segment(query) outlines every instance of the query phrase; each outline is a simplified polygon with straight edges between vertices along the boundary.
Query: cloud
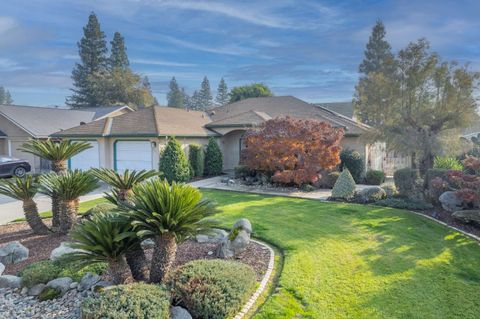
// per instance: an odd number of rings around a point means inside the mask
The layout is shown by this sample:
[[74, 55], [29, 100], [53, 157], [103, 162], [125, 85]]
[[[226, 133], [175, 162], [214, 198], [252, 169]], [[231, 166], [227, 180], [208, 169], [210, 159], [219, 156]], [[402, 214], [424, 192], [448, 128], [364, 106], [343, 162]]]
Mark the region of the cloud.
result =
[[10, 59], [6, 58], [1, 58], [0, 56], [0, 71], [7, 71], [7, 72], [11, 71], [15, 71], [25, 69], [27, 68], [23, 66], [21, 66], [16, 62]]
[[163, 60], [159, 59], [137, 59], [133, 58], [135, 59], [130, 59], [130, 62], [135, 64], [156, 65], [164, 66], [181, 67], [190, 67], [197, 66], [197, 64], [189, 63], [183, 63], [168, 61]]

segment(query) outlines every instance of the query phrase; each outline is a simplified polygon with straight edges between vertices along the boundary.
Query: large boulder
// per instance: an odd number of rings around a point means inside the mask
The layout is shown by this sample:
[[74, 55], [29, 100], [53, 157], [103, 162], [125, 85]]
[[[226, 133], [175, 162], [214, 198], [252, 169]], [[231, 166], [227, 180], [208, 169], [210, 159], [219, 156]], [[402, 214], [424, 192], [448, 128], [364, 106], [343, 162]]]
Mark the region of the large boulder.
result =
[[79, 291], [90, 290], [91, 288], [92, 287], [99, 282], [100, 282], [101, 278], [99, 275], [88, 272], [83, 276], [77, 288]]
[[30, 296], [38, 296], [43, 290], [46, 286], [45, 284], [41, 283], [35, 285], [29, 289], [28, 290], [27, 294]]
[[471, 223], [475, 224], [480, 225], [480, 210], [461, 210], [453, 213], [452, 216], [457, 219], [465, 223]]
[[440, 195], [439, 200], [441, 204], [443, 209], [447, 211], [452, 213], [456, 211], [458, 211], [462, 209], [463, 203], [462, 199], [459, 198], [454, 191], [446, 191]]
[[213, 229], [211, 233], [207, 235], [205, 234], [201, 234], [196, 236], [196, 241], [200, 243], [216, 243], [221, 242], [224, 238], [228, 236], [228, 234], [225, 230], [221, 229]]
[[250, 237], [252, 232], [252, 227], [250, 222], [246, 219], [239, 219], [234, 225], [228, 236], [223, 239], [217, 247], [216, 256], [220, 258], [232, 258], [245, 251], [250, 241]]
[[67, 242], [62, 242], [57, 248], [53, 249], [50, 255], [50, 260], [55, 261], [59, 259], [66, 254], [75, 252], [79, 252], [83, 251], [79, 249], [75, 249], [68, 246], [69, 243]]
[[68, 277], [63, 277], [59, 278], [49, 281], [46, 286], [47, 287], [56, 289], [60, 291], [62, 295], [66, 293], [70, 288], [70, 284], [73, 282], [72, 278]]
[[185, 309], [181, 307], [177, 306], [173, 307], [172, 307], [170, 311], [171, 319], [192, 319], [192, 317], [189, 312]]
[[21, 288], [22, 278], [19, 278], [21, 277], [10, 275], [4, 275], [0, 276], [0, 288]]
[[0, 263], [0, 275], [2, 275], [5, 269], [5, 265], [2, 263]]
[[18, 241], [14, 241], [8, 243], [0, 248], [0, 262], [6, 265], [18, 263], [27, 259], [29, 255], [29, 250]]

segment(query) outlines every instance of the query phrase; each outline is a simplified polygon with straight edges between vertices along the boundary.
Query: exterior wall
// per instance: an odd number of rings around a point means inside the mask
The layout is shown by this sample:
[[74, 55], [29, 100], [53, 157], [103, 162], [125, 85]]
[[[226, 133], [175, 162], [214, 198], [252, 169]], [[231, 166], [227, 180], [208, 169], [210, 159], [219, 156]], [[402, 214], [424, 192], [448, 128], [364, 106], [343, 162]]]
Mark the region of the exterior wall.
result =
[[240, 140], [246, 130], [235, 130], [228, 133], [221, 138], [220, 145], [222, 150], [223, 156], [223, 168], [225, 171], [232, 170], [239, 164], [240, 156]]

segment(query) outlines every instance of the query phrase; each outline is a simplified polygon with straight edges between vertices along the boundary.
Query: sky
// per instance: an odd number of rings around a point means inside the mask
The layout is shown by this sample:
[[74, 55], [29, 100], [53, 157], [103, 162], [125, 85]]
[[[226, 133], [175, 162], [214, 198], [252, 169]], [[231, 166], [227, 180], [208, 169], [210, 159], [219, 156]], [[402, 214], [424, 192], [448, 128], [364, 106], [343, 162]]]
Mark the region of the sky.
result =
[[439, 0], [413, 1], [307, 1], [303, 0], [221, 1], [101, 0], [2, 0], [0, 4], [0, 86], [6, 87], [12, 94], [15, 104], [43, 106], [64, 105], [72, 84], [70, 77], [72, 68], [78, 60], [77, 43], [81, 37], [90, 12], [95, 11], [109, 42], [116, 30], [124, 36], [132, 69], [150, 79], [154, 93], [161, 105], [165, 103], [169, 80], [175, 76], [180, 86], [190, 93], [199, 87], [204, 76], [208, 76], [214, 95], [219, 81], [223, 76], [229, 87], [256, 82], [266, 83], [276, 95], [292, 95], [311, 102], [351, 101], [358, 76], [358, 66], [361, 62], [366, 43], [376, 19], [381, 19], [386, 26], [387, 38], [395, 52], [403, 48], [410, 42], [425, 36], [430, 42], [432, 50], [438, 52], [443, 59], [469, 63], [471, 70], [480, 71], [480, 0], [443, 1]]

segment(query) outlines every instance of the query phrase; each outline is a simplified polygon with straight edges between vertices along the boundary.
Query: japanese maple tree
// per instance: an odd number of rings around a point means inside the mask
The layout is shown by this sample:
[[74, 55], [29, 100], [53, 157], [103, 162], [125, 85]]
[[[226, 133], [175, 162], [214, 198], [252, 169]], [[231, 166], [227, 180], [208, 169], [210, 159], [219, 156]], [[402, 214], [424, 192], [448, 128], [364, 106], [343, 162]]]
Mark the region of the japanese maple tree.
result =
[[321, 170], [331, 170], [340, 163], [340, 143], [345, 131], [341, 128], [334, 128], [328, 123], [315, 120], [303, 120], [290, 117], [279, 117], [265, 122], [261, 127], [247, 131], [244, 136], [244, 148], [241, 154], [241, 162], [252, 170], [264, 172], [272, 175], [272, 180], [276, 183], [301, 185], [318, 181]]

